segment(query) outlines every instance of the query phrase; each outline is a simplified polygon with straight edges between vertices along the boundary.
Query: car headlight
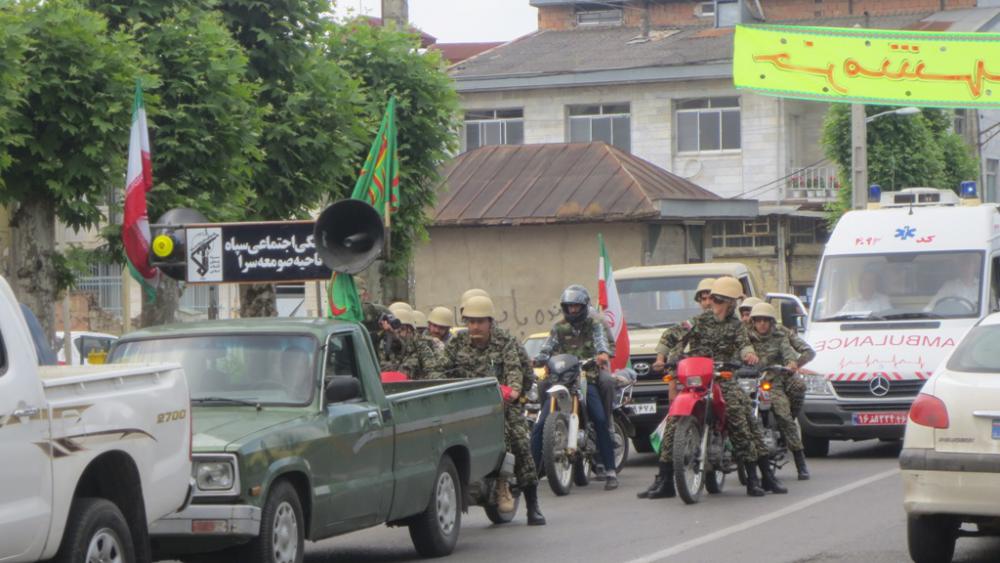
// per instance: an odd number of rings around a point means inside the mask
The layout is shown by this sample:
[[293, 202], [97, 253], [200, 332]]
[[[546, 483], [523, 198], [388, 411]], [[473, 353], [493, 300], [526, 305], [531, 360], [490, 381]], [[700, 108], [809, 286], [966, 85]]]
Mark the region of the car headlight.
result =
[[195, 476], [198, 488], [204, 491], [223, 491], [233, 489], [235, 482], [235, 470], [232, 462], [227, 460], [220, 461], [210, 461], [196, 462]]
[[832, 390], [829, 383], [823, 375], [817, 374], [813, 375], [805, 375], [806, 391], [806, 395], [832, 395]]

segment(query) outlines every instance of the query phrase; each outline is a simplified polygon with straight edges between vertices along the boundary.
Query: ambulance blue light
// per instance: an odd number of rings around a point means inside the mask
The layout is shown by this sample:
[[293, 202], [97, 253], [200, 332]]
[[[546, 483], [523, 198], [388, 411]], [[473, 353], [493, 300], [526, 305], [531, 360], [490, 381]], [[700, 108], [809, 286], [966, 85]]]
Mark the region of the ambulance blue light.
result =
[[881, 187], [876, 184], [871, 184], [868, 189], [868, 202], [879, 202], [881, 197]]
[[960, 197], [964, 199], [971, 199], [977, 197], [977, 187], [975, 181], [964, 181], [960, 183]]

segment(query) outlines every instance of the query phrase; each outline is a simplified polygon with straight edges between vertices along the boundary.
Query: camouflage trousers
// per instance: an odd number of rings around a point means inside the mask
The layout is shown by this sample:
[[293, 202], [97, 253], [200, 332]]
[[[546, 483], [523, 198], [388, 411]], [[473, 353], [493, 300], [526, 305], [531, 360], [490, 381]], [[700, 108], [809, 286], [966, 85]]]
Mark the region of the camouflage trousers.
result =
[[788, 449], [793, 452], [799, 451], [803, 449], [799, 428], [795, 418], [791, 413], [791, 402], [786, 392], [779, 384], [772, 388], [770, 396], [771, 400], [771, 411], [775, 419], [776, 425], [778, 429], [784, 437]]
[[507, 451], [515, 455], [515, 474], [519, 488], [537, 484], [538, 477], [531, 453], [530, 440], [530, 431], [521, 406], [517, 405], [505, 405], [505, 444]]
[[790, 412], [793, 419], [797, 418], [803, 407], [806, 391], [806, 386], [802, 375], [797, 375], [784, 376], [784, 389], [790, 404]]
[[[734, 455], [737, 460], [748, 462], [756, 461], [758, 457], [766, 452], [763, 437], [758, 426], [751, 421], [751, 411], [749, 398], [739, 387], [735, 382], [721, 382], [721, 388], [726, 404], [726, 415], [727, 421], [726, 428], [729, 439], [734, 449]], [[673, 462], [673, 439], [678, 417], [669, 417], [666, 424], [659, 457], [660, 462]]]

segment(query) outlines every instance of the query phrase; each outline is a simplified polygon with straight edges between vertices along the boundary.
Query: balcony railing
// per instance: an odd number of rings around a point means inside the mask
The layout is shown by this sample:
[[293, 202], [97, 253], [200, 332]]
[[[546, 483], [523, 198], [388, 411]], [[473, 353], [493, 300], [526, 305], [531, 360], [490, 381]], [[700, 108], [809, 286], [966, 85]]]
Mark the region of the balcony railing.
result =
[[790, 168], [787, 173], [788, 177], [785, 181], [784, 192], [784, 199], [826, 202], [835, 200], [840, 184], [836, 167], [831, 165], [802, 168]]

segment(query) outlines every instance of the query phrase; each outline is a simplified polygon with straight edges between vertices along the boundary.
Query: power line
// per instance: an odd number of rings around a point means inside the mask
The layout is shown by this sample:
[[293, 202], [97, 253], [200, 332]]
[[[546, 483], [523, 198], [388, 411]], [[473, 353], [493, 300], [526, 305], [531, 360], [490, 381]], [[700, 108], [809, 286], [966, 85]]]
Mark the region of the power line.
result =
[[738, 195], [732, 196], [726, 199], [734, 199], [743, 198], [761, 191], [800, 173], [807, 169], [811, 168], [830, 161], [830, 158], [824, 158], [817, 161], [799, 168], [784, 176], [771, 181]]

